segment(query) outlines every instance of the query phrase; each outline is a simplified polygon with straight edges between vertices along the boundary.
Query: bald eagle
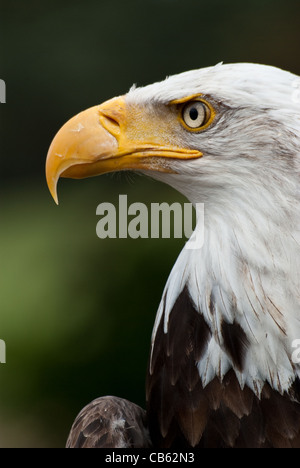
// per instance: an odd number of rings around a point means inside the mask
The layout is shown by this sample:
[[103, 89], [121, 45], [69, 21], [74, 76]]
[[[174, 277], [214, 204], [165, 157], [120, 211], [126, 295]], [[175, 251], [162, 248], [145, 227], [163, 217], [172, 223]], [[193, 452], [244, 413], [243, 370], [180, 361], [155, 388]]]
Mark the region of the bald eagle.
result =
[[[183, 249], [169, 276], [155, 320], [146, 387], [147, 407], [146, 414], [128, 402], [114, 398], [94, 402], [76, 419], [67, 446], [147, 446], [176, 448], [187, 447], [300, 447], [300, 366], [293, 357], [294, 346], [300, 338], [300, 102], [295, 96], [296, 75], [273, 67], [243, 63], [220, 65], [171, 76], [162, 82], [140, 88], [134, 87], [126, 94], [84, 111], [72, 119], [59, 131], [49, 150], [46, 166], [48, 187], [57, 202], [57, 182], [60, 177], [83, 178], [113, 171], [134, 170], [165, 182], [181, 192], [192, 204], [205, 203], [204, 243], [201, 249]], [[195, 230], [204, 228], [197, 224]]]

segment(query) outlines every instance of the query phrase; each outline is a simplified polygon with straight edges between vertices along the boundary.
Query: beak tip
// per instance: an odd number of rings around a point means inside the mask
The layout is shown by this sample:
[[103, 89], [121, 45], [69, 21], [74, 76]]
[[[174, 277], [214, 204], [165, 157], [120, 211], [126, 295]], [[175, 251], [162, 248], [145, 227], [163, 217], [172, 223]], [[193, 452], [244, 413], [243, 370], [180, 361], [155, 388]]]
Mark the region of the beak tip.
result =
[[52, 183], [50, 184], [48, 180], [48, 188], [53, 199], [57, 206], [58, 205], [59, 205], [58, 197], [57, 192], [57, 183], [52, 184]]
[[46, 179], [48, 188], [53, 199], [57, 206], [59, 204], [58, 199], [57, 190], [57, 186], [59, 177], [56, 173], [56, 169], [55, 167], [53, 168], [51, 163], [51, 159], [48, 152], [46, 167]]
[[51, 194], [53, 198], [55, 203], [57, 204], [55, 205], [59, 205], [59, 202], [57, 193], [56, 189], [53, 191], [51, 191]]

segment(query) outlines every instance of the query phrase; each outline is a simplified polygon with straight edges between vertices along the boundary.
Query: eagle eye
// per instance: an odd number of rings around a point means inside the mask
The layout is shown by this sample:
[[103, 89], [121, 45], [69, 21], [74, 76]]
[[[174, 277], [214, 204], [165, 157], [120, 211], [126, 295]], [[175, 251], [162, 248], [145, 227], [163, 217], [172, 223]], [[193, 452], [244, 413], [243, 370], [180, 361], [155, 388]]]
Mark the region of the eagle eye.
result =
[[210, 119], [211, 113], [210, 109], [204, 102], [200, 101], [190, 101], [182, 107], [181, 113], [181, 117], [186, 127], [191, 130], [199, 130], [207, 124]]

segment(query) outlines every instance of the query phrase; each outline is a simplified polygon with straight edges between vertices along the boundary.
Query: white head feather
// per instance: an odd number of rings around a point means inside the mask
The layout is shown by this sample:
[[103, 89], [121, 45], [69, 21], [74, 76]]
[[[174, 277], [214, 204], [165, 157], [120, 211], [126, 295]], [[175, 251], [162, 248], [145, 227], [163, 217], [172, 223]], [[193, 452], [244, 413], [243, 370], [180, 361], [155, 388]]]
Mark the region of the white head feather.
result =
[[[222, 321], [240, 324], [250, 344], [244, 372], [235, 371], [241, 385], [247, 384], [259, 395], [266, 380], [281, 393], [287, 391], [300, 370], [291, 360], [293, 339], [300, 339], [300, 125], [300, 104], [294, 99], [296, 75], [268, 66], [248, 64], [220, 65], [215, 67], [183, 73], [156, 84], [131, 90], [127, 96], [127, 102], [146, 106], [155, 103], [166, 106], [172, 100], [199, 93], [219, 104], [221, 108], [220, 115], [215, 124], [202, 133], [182, 133], [182, 145], [202, 151], [203, 155], [201, 159], [186, 161], [171, 161], [177, 174], [152, 173], [154, 177], [167, 183], [179, 190], [193, 203], [205, 203], [205, 235], [203, 248], [199, 250], [182, 250], [166, 285], [166, 306], [160, 305], [153, 333], [153, 343], [159, 322], [164, 314], [165, 332], [168, 328], [168, 320], [173, 304], [186, 284], [197, 309], [204, 317], [213, 334], [205, 355], [197, 365], [203, 384], [207, 385], [216, 375], [222, 378], [234, 364], [224, 349], [221, 328]], [[210, 300], [214, 300], [214, 317], [210, 310]]]

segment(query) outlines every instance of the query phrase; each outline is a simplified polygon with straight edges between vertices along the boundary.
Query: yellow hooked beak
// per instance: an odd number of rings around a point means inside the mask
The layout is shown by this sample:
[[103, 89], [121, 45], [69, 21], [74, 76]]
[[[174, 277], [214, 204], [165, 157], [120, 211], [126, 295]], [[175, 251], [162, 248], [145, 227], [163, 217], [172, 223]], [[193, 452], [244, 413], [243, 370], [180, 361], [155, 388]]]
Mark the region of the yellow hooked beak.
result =
[[46, 165], [46, 176], [49, 189], [56, 203], [58, 203], [57, 190], [57, 184], [60, 177], [75, 178], [83, 178], [111, 172], [129, 169], [140, 170], [150, 170], [173, 173], [166, 158], [181, 159], [192, 159], [201, 157], [203, 153], [171, 144], [176, 140], [176, 131], [178, 120], [175, 114], [156, 113], [151, 109], [146, 108], [142, 110], [138, 106], [126, 103], [125, 97], [118, 97], [82, 112], [73, 118], [64, 125], [53, 140], [48, 153]]

